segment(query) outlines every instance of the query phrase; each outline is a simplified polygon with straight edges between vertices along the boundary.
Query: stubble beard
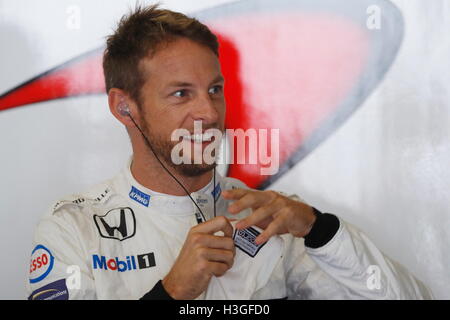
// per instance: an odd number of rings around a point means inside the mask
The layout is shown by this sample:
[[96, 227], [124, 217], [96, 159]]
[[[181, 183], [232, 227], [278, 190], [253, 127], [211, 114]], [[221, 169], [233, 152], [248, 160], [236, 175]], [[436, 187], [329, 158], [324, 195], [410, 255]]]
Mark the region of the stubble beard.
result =
[[[152, 148], [156, 155], [164, 164], [169, 166], [175, 170], [175, 171], [183, 176], [191, 177], [195, 177], [200, 176], [212, 170], [217, 166], [216, 161], [211, 164], [204, 163], [198, 164], [190, 164], [186, 163], [176, 164], [172, 161], [171, 153], [175, 145], [180, 142], [174, 141], [169, 141], [165, 139], [161, 136], [154, 133], [149, 130], [147, 124], [145, 123], [142, 129], [149, 141], [144, 139], [149, 152], [153, 155]], [[149, 144], [150, 141], [151, 147]]]

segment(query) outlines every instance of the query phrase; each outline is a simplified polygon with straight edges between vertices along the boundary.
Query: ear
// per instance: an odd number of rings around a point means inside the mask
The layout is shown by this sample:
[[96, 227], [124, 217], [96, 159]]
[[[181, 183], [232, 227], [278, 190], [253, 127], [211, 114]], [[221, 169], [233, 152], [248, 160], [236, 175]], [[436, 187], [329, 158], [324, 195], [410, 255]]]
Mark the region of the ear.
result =
[[108, 102], [110, 111], [114, 116], [117, 119], [124, 125], [127, 127], [133, 127], [134, 125], [130, 117], [126, 115], [121, 114], [119, 111], [119, 106], [127, 105], [131, 115], [134, 117], [136, 105], [128, 96], [123, 90], [116, 88], [111, 88], [108, 93]]

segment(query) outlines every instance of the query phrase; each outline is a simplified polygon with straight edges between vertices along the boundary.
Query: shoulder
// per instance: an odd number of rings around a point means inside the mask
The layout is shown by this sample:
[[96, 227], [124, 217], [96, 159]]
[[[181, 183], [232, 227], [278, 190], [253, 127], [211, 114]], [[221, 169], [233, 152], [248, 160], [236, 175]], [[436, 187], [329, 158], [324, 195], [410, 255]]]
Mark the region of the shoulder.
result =
[[113, 194], [112, 185], [109, 180], [105, 182], [95, 185], [82, 192], [64, 196], [57, 200], [51, 207], [49, 211], [49, 215], [58, 215], [65, 210], [76, 210], [88, 206], [93, 206], [101, 204], [107, 202], [111, 198]]
[[110, 179], [97, 184], [88, 188], [84, 191], [64, 196], [59, 199], [52, 204], [41, 218], [38, 224], [38, 230], [43, 228], [47, 229], [49, 227], [54, 228], [57, 226], [62, 227], [62, 226], [70, 228], [76, 226], [83, 227], [92, 217], [92, 215], [99, 211], [103, 211], [102, 209], [110, 202], [115, 193], [113, 187], [113, 180]]
[[108, 180], [90, 187], [84, 191], [64, 196], [59, 199], [52, 204], [38, 222], [35, 228], [34, 239], [35, 243], [49, 243], [53, 247], [58, 246], [58, 243], [74, 243], [93, 234], [93, 215], [102, 213], [108, 206], [115, 194], [111, 180]]

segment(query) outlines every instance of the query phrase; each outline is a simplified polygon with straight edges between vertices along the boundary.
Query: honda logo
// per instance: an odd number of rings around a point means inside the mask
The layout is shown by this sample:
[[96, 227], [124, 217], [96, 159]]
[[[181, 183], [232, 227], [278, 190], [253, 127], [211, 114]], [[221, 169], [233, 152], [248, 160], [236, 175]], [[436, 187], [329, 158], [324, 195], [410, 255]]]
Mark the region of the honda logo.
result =
[[94, 215], [94, 221], [100, 234], [104, 238], [115, 239], [121, 241], [132, 237], [135, 235], [136, 227], [136, 221], [134, 213], [132, 209], [128, 207], [123, 207], [110, 210], [104, 216]]

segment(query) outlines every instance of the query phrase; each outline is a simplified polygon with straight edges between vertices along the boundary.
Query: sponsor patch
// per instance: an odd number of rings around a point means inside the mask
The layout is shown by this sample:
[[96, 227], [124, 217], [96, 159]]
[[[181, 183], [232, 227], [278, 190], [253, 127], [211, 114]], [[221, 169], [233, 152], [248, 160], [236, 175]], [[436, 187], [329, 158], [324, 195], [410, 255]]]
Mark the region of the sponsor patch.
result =
[[119, 259], [119, 257], [111, 258], [109, 259], [104, 256], [100, 256], [95, 254], [92, 256], [93, 262], [93, 269], [97, 269], [110, 270], [115, 271], [122, 272], [140, 269], [144, 269], [156, 266], [154, 254], [155, 253], [151, 252], [150, 253], [138, 255], [126, 256], [125, 259]]
[[121, 241], [128, 239], [134, 236], [136, 231], [136, 219], [134, 213], [132, 209], [128, 207], [123, 207], [121, 208], [116, 208], [109, 211], [103, 216], [96, 215], [95, 214], [93, 218], [101, 237], [111, 239], [115, 239]]
[[29, 300], [69, 300], [69, 295], [65, 279], [61, 279], [54, 282], [48, 284], [32, 292], [28, 299]]
[[206, 205], [208, 203], [208, 199], [204, 199], [199, 197], [196, 199], [197, 204]]
[[129, 194], [129, 197], [133, 200], [137, 202], [146, 207], [148, 207], [150, 202], [150, 195], [147, 194], [139, 190], [133, 186], [132, 186], [131, 190]]
[[259, 250], [266, 244], [264, 243], [258, 245], [254, 242], [256, 238], [260, 233], [255, 229], [251, 227], [241, 230], [235, 230], [233, 237], [236, 246], [251, 257], [255, 257]]
[[53, 267], [54, 263], [54, 258], [49, 249], [44, 246], [39, 244], [33, 250], [31, 255], [30, 266], [30, 275], [29, 279], [30, 283], [36, 283], [44, 279], [51, 271]]

